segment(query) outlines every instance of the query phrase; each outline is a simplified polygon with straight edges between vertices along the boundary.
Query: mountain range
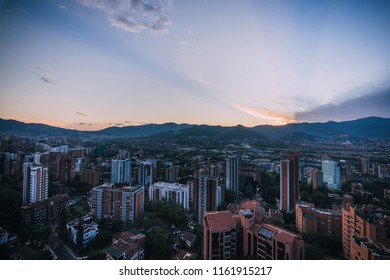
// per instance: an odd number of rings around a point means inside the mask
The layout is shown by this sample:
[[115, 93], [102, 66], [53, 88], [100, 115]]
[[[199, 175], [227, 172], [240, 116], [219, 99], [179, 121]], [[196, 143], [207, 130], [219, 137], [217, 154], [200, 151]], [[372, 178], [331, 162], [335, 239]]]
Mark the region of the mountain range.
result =
[[280, 126], [262, 125], [251, 127], [247, 127], [240, 125], [228, 127], [218, 126], [169, 123], [159, 124], [150, 124], [138, 126], [112, 127], [97, 131], [84, 131], [67, 129], [41, 124], [30, 124], [17, 121], [0, 119], [0, 134], [10, 134], [22, 136], [51, 136], [74, 137], [124, 137], [128, 138], [147, 137], [153, 136], [165, 138], [173, 137], [176, 138], [185, 138], [202, 137], [228, 139], [232, 138], [241, 139], [274, 139], [290, 141], [314, 141], [323, 139], [346, 138], [356, 138], [365, 139], [369, 138], [390, 139], [390, 118], [370, 117], [349, 121], [338, 122], [330, 121], [323, 123], [318, 122], [314, 123], [294, 123]]

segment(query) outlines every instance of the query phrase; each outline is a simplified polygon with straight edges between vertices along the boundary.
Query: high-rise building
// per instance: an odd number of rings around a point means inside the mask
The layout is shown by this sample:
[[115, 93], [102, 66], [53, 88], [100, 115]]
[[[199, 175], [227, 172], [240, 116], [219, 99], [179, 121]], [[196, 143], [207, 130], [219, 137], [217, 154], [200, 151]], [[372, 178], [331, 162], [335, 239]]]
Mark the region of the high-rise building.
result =
[[111, 182], [114, 183], [130, 183], [132, 182], [131, 169], [131, 159], [114, 159], [112, 160], [111, 169]]
[[225, 187], [227, 190], [231, 190], [238, 194], [239, 191], [239, 177], [238, 170], [239, 164], [238, 157], [236, 156], [230, 156], [226, 158], [225, 163]]
[[284, 160], [281, 160], [280, 165], [280, 202], [279, 209], [289, 212], [293, 211], [295, 208], [295, 204], [299, 199], [299, 161], [298, 152], [288, 154], [288, 159]]
[[138, 173], [138, 184], [145, 187], [149, 187], [152, 183], [153, 185], [153, 167], [152, 163], [148, 162], [149, 161], [144, 161], [139, 164]]
[[158, 182], [149, 186], [149, 200], [151, 201], [160, 200], [164, 199], [171, 203], [182, 205], [185, 209], [189, 209], [189, 186], [177, 183], [172, 183]]
[[177, 182], [178, 178], [179, 168], [178, 166], [172, 166], [167, 168], [166, 167], [165, 177], [167, 182], [173, 183]]
[[65, 184], [73, 182], [75, 178], [75, 161], [73, 157], [69, 156], [61, 156], [59, 162], [59, 170], [58, 168], [59, 176], [59, 180]]
[[359, 206], [347, 203], [343, 206], [342, 213], [342, 244], [344, 257], [348, 259], [390, 259], [390, 211], [377, 208], [371, 205]]
[[310, 169], [310, 183], [312, 186], [314, 190], [318, 188], [323, 186], [323, 175], [322, 171], [319, 170], [315, 168], [311, 168], [313, 169]]
[[124, 223], [133, 223], [138, 216], [144, 212], [144, 186], [128, 186], [116, 188], [111, 184], [104, 184], [92, 189], [92, 200], [91, 215], [98, 220], [105, 219], [112, 221], [121, 221]]
[[325, 183], [328, 188], [333, 189], [340, 191], [341, 186], [340, 171], [340, 167], [338, 167], [336, 162], [332, 161], [322, 161], [323, 182]]
[[49, 177], [48, 168], [41, 165], [40, 164], [39, 154], [36, 154], [34, 158], [34, 163], [28, 162], [29, 163], [24, 163], [23, 168], [23, 198], [22, 205], [24, 206], [38, 201], [42, 201], [48, 198], [48, 193]]
[[222, 197], [222, 192], [221, 188], [218, 188], [218, 180], [215, 178], [210, 178], [206, 175], [202, 174], [201, 170], [196, 177], [195, 175], [194, 182], [194, 190], [193, 195], [194, 213], [195, 219], [199, 225], [200, 223], [201, 225], [203, 216], [206, 211], [216, 211], [218, 206], [222, 202], [218, 201], [218, 197]]
[[203, 260], [218, 260], [235, 259], [237, 251], [237, 221], [229, 211], [222, 211], [220, 212], [211, 212], [205, 213], [203, 220], [202, 218], [204, 228], [203, 233]]
[[361, 174], [368, 174], [369, 172], [369, 168], [370, 164], [368, 159], [366, 158], [361, 158], [360, 161], [360, 170]]

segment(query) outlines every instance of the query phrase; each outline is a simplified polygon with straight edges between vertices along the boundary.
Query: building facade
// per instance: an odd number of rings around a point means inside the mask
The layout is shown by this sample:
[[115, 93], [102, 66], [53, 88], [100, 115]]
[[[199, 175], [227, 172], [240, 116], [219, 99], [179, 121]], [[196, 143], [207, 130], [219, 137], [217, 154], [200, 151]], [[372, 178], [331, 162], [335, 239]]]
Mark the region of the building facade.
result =
[[152, 163], [148, 162], [149, 161], [144, 161], [139, 164], [138, 173], [138, 184], [145, 187], [149, 187], [152, 183], [153, 185], [153, 167]]
[[232, 214], [228, 211], [223, 211], [219, 212], [211, 212], [205, 213], [203, 220], [203, 225], [204, 229], [203, 234], [203, 260], [218, 260], [235, 259], [237, 251], [237, 236], [236, 232], [237, 228], [237, 220], [233, 218]]
[[294, 210], [296, 201], [298, 201], [299, 197], [299, 157], [297, 152], [288, 154], [288, 159], [284, 160], [281, 160], [280, 165], [280, 200], [279, 209], [285, 211], [290, 212]]
[[338, 167], [336, 162], [332, 161], [322, 161], [323, 182], [324, 182], [329, 189], [333, 189], [339, 191], [340, 191], [341, 187], [340, 171], [340, 167]]
[[362, 250], [368, 250], [363, 247], [369, 248], [372, 245], [377, 244], [376, 248], [383, 247], [389, 249], [390, 247], [390, 211], [381, 209], [370, 205], [359, 206], [347, 203], [343, 206], [342, 213], [342, 222], [343, 226], [342, 231], [342, 244], [344, 257], [348, 259], [363, 259]]
[[331, 237], [337, 240], [341, 240], [342, 236], [342, 215], [341, 211], [337, 211], [324, 209], [319, 209], [314, 207], [314, 204], [303, 202], [298, 202], [296, 205], [296, 226], [300, 233], [310, 233], [310, 234], [318, 232], [319, 234]]
[[131, 184], [132, 180], [131, 171], [132, 171], [131, 166], [131, 159], [113, 159], [111, 163], [111, 182], [114, 183], [127, 183]]
[[133, 223], [138, 216], [144, 212], [144, 186], [128, 186], [117, 188], [111, 184], [104, 184], [92, 189], [92, 199], [91, 216], [99, 220], [104, 219], [111, 221], [121, 221], [124, 223]]
[[194, 178], [193, 198], [194, 212], [194, 217], [198, 224], [201, 224], [203, 216], [206, 211], [216, 211], [221, 202], [222, 196], [222, 189], [218, 186], [218, 182], [217, 178], [209, 178], [206, 174], [205, 176], [202, 169]]
[[38, 201], [42, 201], [48, 198], [48, 194], [49, 176], [48, 168], [41, 165], [37, 159], [34, 163], [29, 162], [23, 164], [23, 198], [22, 205], [24, 206]]
[[225, 188], [228, 190], [234, 191], [236, 193], [240, 192], [239, 191], [239, 172], [238, 174], [239, 161], [237, 156], [231, 156], [226, 158], [225, 163]]
[[187, 185], [176, 183], [157, 182], [149, 186], [149, 200], [152, 201], [165, 199], [167, 202], [178, 204], [182, 206], [186, 209], [189, 209], [189, 186]]

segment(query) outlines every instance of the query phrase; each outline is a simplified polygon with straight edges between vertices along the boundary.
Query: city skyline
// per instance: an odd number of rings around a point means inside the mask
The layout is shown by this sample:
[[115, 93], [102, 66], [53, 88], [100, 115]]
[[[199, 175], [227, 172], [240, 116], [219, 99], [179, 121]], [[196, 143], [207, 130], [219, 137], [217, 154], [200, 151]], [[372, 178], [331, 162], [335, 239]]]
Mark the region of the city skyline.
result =
[[369, 116], [389, 117], [390, 93], [390, 39], [387, 33], [390, 28], [390, 3], [386, 1], [238, 1], [180, 1], [168, 0], [110, 1], [100, 0], [42, 1], [0, 1], [0, 118], [45, 124], [81, 130], [97, 130], [111, 126], [122, 126], [169, 122], [231, 126], [237, 125], [254, 126], [264, 124], [278, 125], [297, 122], [314, 122], [351, 120]]

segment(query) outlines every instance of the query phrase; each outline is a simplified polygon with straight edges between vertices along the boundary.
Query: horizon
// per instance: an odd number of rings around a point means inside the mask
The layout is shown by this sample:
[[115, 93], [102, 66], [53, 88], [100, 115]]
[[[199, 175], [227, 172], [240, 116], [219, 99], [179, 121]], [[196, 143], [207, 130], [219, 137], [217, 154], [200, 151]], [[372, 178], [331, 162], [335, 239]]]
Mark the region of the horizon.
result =
[[128, 125], [116, 126], [114, 123], [112, 126], [108, 126], [101, 129], [95, 129], [95, 130], [67, 128], [40, 122], [24, 122], [19, 120], [13, 119], [5, 119], [0, 117], [0, 121], [14, 121], [21, 122], [28, 125], [31, 124], [45, 125], [53, 127], [65, 129], [74, 130], [82, 132], [88, 132], [99, 131], [110, 128], [119, 128], [134, 127], [150, 125], [157, 125], [174, 124], [179, 125], [202, 126], [210, 126], [215, 127], [213, 126], [226, 127], [233, 127], [242, 126], [246, 128], [253, 128], [259, 126], [269, 126], [280, 127], [293, 124], [300, 124], [307, 123], [311, 124], [316, 123], [323, 123], [321, 124], [332, 122], [339, 123], [344, 122], [348, 122], [371, 118], [390, 119], [390, 118], [386, 118], [377, 116], [369, 116], [361, 118], [341, 121], [330, 120], [318, 122], [307, 122], [309, 121], [301, 122], [297, 122], [278, 125], [265, 124], [261, 124], [252, 126], [247, 126], [240, 124], [224, 126], [224, 125], [213, 124], [199, 123], [200, 124], [192, 123], [179, 123], [175, 122], [153, 123], [146, 123], [135, 125], [131, 125], [133, 124]]
[[228, 2], [220, 0], [212, 1], [142, 0], [138, 1], [118, 0], [114, 6], [110, 0], [42, 0], [34, 1], [22, 0], [17, 2], [0, 0], [0, 117], [28, 123], [40, 123], [58, 127], [83, 131], [94, 131], [114, 126], [121, 127], [133, 125], [162, 124], [167, 122], [229, 126], [285, 125], [290, 123], [340, 121], [352, 120], [374, 115], [386, 118], [390, 118], [390, 38], [387, 33], [390, 28], [390, 1], [359, 1], [259, 1], [251, 0]]

